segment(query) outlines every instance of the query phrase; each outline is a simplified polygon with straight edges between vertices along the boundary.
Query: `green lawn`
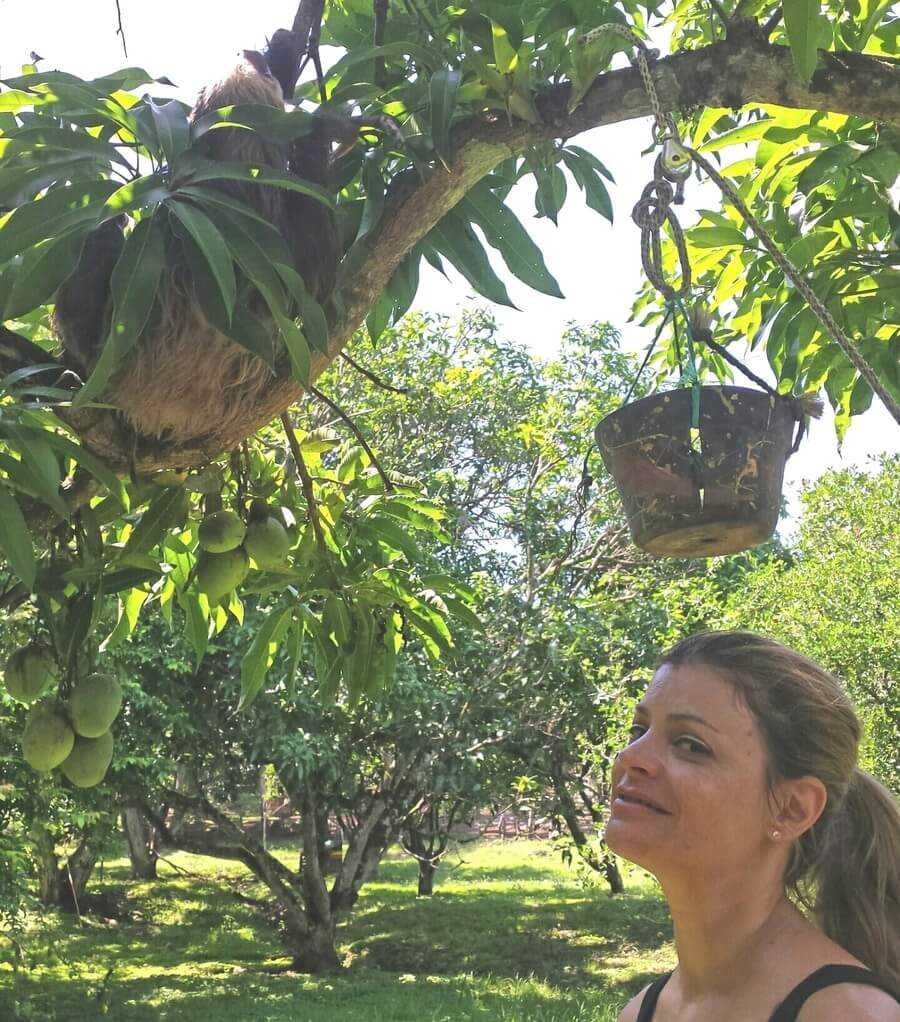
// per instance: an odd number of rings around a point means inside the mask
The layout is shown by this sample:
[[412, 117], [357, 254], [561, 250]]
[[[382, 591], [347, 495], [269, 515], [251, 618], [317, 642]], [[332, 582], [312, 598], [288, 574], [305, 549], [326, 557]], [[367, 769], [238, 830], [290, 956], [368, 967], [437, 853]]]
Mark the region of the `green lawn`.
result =
[[[611, 1022], [629, 995], [672, 963], [671, 932], [662, 899], [647, 878], [633, 878], [624, 897], [610, 898], [602, 888], [584, 891], [548, 844], [522, 841], [465, 846], [463, 863], [439, 874], [434, 899], [416, 898], [414, 864], [399, 858], [384, 862], [378, 879], [365, 888], [352, 918], [341, 930], [339, 940], [346, 973], [320, 978], [294, 974], [276, 939], [250, 908], [230, 897], [224, 880], [255, 896], [263, 892], [239, 866], [181, 853], [172, 860], [205, 879], [188, 878], [162, 863], [163, 881], [151, 884], [129, 881], [126, 859], [111, 862], [90, 889], [119, 898], [127, 917], [115, 924], [52, 914], [35, 923], [28, 942], [37, 964], [14, 980], [3, 940], [0, 944], [0, 1018], [52, 1020], [191, 1020], [195, 1022], [288, 1022], [436, 1022], [483, 1019], [550, 1022]], [[295, 862], [296, 851], [285, 851], [285, 861]]]

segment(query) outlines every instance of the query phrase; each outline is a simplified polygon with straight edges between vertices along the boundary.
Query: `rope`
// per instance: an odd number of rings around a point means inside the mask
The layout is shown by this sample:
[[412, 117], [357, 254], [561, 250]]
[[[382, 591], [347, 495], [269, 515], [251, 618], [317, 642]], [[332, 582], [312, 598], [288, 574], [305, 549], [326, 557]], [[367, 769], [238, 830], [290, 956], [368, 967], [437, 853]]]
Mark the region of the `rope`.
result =
[[[683, 144], [671, 114], [663, 112], [649, 63], [658, 56], [627, 26], [607, 22], [583, 36], [586, 44], [605, 34], [615, 34], [627, 40], [635, 49], [632, 62], [638, 69], [653, 112], [655, 142], [664, 142], [663, 153], [658, 157], [653, 181], [645, 190], [632, 215], [642, 232], [642, 260], [649, 279], [666, 298], [687, 294], [690, 276], [682, 232], [668, 206], [680, 198], [679, 191], [693, 163], [702, 168], [737, 209], [762, 243], [786, 278], [794, 285], [825, 330], [879, 397], [896, 421], [900, 424], [900, 404], [887, 389], [824, 304], [777, 245], [734, 187], [699, 152]], [[682, 285], [676, 290], [663, 279], [659, 232], [664, 222], [668, 222], [672, 231], [682, 268]], [[660, 181], [666, 182], [676, 181], [676, 189], [660, 189]]]
[[[656, 161], [653, 180], [645, 187], [639, 200], [632, 210], [632, 219], [641, 230], [641, 254], [643, 267], [648, 278], [657, 290], [668, 299], [688, 295], [692, 282], [691, 270], [684, 235], [677, 217], [670, 208], [677, 195], [676, 190], [666, 177], [660, 156]], [[661, 228], [667, 222], [679, 257], [681, 276], [680, 286], [676, 288], [665, 279], [662, 256]]]
[[700, 166], [738, 210], [744, 220], [752, 229], [784, 275], [794, 285], [826, 331], [882, 401], [895, 420], [900, 424], [900, 404], [881, 382], [873, 369], [860, 354], [854, 342], [846, 335], [829, 310], [804, 279], [800, 272], [780, 250], [764, 227], [751, 211], [735, 188], [698, 152], [688, 147], [684, 147], [692, 160]]
[[672, 308], [667, 302], [667, 310], [665, 315], [662, 320], [639, 368], [633, 379], [628, 391], [623, 399], [622, 404], [627, 404], [633, 393], [641, 376], [649, 361], [658, 342], [664, 328], [669, 319], [672, 315]]

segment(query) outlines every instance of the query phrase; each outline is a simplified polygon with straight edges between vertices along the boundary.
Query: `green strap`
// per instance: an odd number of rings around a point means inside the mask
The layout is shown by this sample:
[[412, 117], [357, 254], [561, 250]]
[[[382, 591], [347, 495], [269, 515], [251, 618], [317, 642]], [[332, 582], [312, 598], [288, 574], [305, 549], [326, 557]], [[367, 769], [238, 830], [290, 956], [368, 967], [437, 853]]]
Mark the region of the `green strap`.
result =
[[681, 379], [689, 381], [691, 388], [691, 405], [692, 409], [691, 422], [692, 429], [699, 429], [701, 385], [696, 364], [696, 355], [693, 336], [689, 317], [685, 309], [681, 297], [676, 295], [667, 300], [667, 304], [674, 306], [678, 309], [684, 322], [686, 334], [687, 358], [681, 369]]

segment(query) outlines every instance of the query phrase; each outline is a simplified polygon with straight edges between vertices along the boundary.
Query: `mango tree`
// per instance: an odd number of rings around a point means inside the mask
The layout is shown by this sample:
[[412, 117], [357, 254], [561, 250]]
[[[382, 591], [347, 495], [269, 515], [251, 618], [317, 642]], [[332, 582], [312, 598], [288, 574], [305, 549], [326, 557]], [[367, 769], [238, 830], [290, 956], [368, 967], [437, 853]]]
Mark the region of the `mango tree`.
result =
[[[198, 658], [229, 615], [241, 619], [240, 593], [279, 593], [246, 656], [242, 700], [246, 706], [261, 687], [269, 657], [282, 641], [316, 667], [324, 695], [343, 687], [355, 698], [389, 681], [403, 634], [416, 634], [437, 656], [449, 647], [449, 628], [417, 561], [410, 532], [440, 529], [438, 511], [408, 479], [390, 476], [357, 439], [354, 423], [314, 382], [363, 326], [374, 344], [414, 301], [421, 262], [454, 266], [487, 300], [509, 305], [506, 287], [488, 260], [486, 242], [519, 280], [546, 294], [560, 293], [546, 260], [505, 202], [522, 177], [537, 182], [537, 214], [555, 219], [572, 181], [603, 216], [613, 216], [603, 161], [571, 141], [586, 129], [654, 114], [659, 144], [680, 140], [705, 174], [734, 145], [740, 157], [721, 168], [733, 191], [687, 237], [700, 289], [720, 316], [734, 313], [724, 337], [763, 345], [783, 391], [825, 388], [843, 426], [877, 394], [898, 421], [897, 216], [888, 193], [896, 176], [900, 73], [894, 59], [899, 21], [890, 5], [695, 2], [661, 15], [655, 3], [533, 0], [522, 4], [302, 2], [287, 36], [295, 57], [320, 67], [319, 42], [337, 59], [297, 89], [291, 109], [231, 107], [191, 120], [187, 103], [159, 95], [169, 81], [133, 67], [89, 80], [31, 64], [0, 86], [0, 389], [0, 542], [6, 569], [0, 606], [34, 605], [40, 618], [35, 638], [57, 663], [38, 686], [40, 733], [53, 735], [52, 754], [32, 757], [42, 768], [74, 750], [71, 692], [102, 665], [100, 648], [128, 637], [140, 613], [179, 606]], [[214, 395], [219, 413], [181, 434], [141, 436], [121, 414], [138, 395], [109, 388], [159, 338], [160, 310], [174, 286], [189, 287], [198, 329], [214, 328], [270, 382], [251, 409], [240, 404], [240, 389]], [[336, 292], [322, 307], [286, 264], [285, 241], [222, 183], [303, 193], [338, 215], [341, 259]], [[114, 226], [123, 233], [123, 248], [109, 269], [106, 334], [99, 360], [84, 380], [56, 353], [52, 311], [89, 238]], [[218, 130], [254, 133], [265, 142], [302, 139], [329, 115], [363, 126], [334, 156], [331, 191], [256, 165], [209, 161], [208, 137]], [[352, 438], [341, 450], [333, 434], [296, 433], [287, 409], [314, 398]], [[160, 367], [175, 393], [206, 371], [200, 350], [196, 362]], [[657, 29], [669, 34], [673, 52], [659, 59], [641, 43]], [[662, 361], [674, 371], [679, 361], [678, 336], [671, 334]], [[118, 622], [108, 636], [100, 628], [110, 600], [118, 606]], [[610, 68], [619, 49], [651, 65]], [[752, 230], [734, 204], [735, 196], [758, 214]], [[724, 374], [729, 367], [710, 354], [700, 364]], [[793, 271], [772, 255], [778, 246], [789, 251]], [[809, 286], [819, 295], [818, 316], [807, 307]]]

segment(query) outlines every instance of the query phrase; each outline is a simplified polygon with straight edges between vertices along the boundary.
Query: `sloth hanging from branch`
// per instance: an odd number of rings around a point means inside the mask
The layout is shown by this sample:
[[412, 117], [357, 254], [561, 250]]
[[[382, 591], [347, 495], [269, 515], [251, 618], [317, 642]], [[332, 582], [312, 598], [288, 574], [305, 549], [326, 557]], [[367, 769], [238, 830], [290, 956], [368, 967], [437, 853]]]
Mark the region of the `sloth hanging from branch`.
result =
[[[295, 107], [284, 117], [304, 65], [314, 63], [321, 98], [325, 96], [317, 46], [324, 0], [304, 0], [291, 30], [276, 30], [263, 51], [245, 50], [242, 61], [224, 80], [203, 89], [190, 113], [179, 103], [158, 104], [147, 98], [143, 124], [152, 126], [170, 165], [132, 187], [156, 187], [167, 193], [149, 218], [141, 217], [133, 227], [127, 215], [109, 216], [85, 237], [75, 269], [56, 291], [54, 325], [69, 367], [88, 383], [75, 402], [102, 399], [120, 409], [129, 425], [142, 437], [177, 442], [202, 437], [228, 420], [253, 420], [253, 410], [288, 362], [300, 381], [309, 373], [309, 342], [324, 348], [327, 316], [341, 254], [332, 196], [333, 143], [351, 148], [361, 126], [359, 119], [321, 107], [314, 115]], [[137, 342], [117, 336], [116, 331], [139, 335]]]

